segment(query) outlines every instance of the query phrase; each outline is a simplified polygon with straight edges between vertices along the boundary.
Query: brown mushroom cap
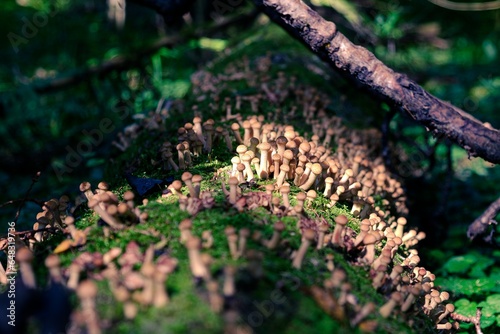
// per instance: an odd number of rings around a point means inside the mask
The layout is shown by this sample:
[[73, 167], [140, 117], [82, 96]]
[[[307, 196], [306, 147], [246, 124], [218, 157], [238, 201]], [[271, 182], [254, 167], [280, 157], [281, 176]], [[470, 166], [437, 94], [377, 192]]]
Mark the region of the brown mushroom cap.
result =
[[302, 192], [300, 192], [296, 195], [296, 199], [299, 201], [303, 201], [305, 200], [307, 196], [306, 193]]
[[374, 234], [370, 233], [368, 233], [363, 239], [362, 243], [365, 245], [374, 244], [377, 242], [378, 238]]
[[314, 240], [316, 234], [314, 230], [310, 229], [305, 229], [303, 233], [303, 237], [307, 240], [311, 241]]
[[50, 269], [53, 268], [58, 267], [60, 264], [60, 257], [54, 254], [49, 254], [45, 260], [45, 266]]
[[89, 182], [85, 181], [80, 184], [79, 189], [82, 193], [83, 192], [87, 191], [91, 189], [91, 184]]
[[273, 229], [278, 232], [282, 232], [286, 227], [284, 223], [282, 221], [278, 221], [273, 225]]
[[15, 257], [18, 262], [31, 262], [33, 259], [33, 253], [26, 247], [22, 247], [18, 249], [18, 250]]
[[126, 201], [130, 201], [134, 199], [135, 197], [134, 193], [131, 191], [126, 191], [123, 195], [123, 199]]
[[105, 191], [109, 189], [109, 184], [107, 182], [103, 181], [102, 181], [98, 183], [98, 189], [102, 190], [106, 190]]
[[292, 151], [290, 150], [285, 150], [283, 153], [283, 159], [285, 159], [289, 160], [293, 159], [294, 155]]
[[312, 164], [311, 168], [311, 172], [315, 174], [316, 175], [317, 175], [321, 174], [322, 170], [321, 164], [317, 163], [313, 163], [315, 164]]
[[90, 298], [94, 298], [97, 294], [97, 286], [94, 281], [90, 280], [83, 280], [78, 286], [76, 291], [79, 298], [83, 299]]
[[239, 183], [238, 179], [235, 177], [230, 177], [228, 182], [230, 186], [231, 185], [238, 185]]
[[190, 172], [184, 172], [181, 177], [181, 178], [183, 182], [191, 180], [193, 176]]
[[348, 222], [348, 218], [344, 215], [340, 215], [335, 218], [335, 222], [340, 225], [345, 226]]

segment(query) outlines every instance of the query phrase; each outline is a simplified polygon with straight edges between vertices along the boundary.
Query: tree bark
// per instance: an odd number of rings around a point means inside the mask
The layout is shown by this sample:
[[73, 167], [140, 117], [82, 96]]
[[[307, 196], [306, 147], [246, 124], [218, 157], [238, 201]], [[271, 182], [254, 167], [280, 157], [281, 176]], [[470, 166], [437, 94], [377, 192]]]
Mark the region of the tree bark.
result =
[[256, 6], [293, 36], [301, 41], [316, 54], [346, 78], [402, 112], [405, 112], [418, 122], [426, 127], [436, 136], [445, 136], [466, 150], [470, 156], [479, 156], [485, 160], [496, 164], [500, 163], [500, 131], [487, 126], [472, 116], [458, 108], [433, 96], [416, 83], [403, 74], [395, 72], [385, 65], [366, 49], [350, 42], [342, 33], [338, 32], [335, 24], [324, 19], [316, 12], [299, 0], [253, 0]]

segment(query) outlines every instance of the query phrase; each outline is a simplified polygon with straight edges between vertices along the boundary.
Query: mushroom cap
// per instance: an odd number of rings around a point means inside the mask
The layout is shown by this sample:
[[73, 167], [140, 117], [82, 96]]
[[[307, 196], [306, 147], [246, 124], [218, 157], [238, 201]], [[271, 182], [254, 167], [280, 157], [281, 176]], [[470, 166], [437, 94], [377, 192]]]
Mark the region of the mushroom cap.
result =
[[90, 280], [84, 280], [78, 285], [77, 290], [77, 294], [80, 299], [93, 298], [97, 295], [98, 289], [97, 291], [97, 286], [94, 281]]
[[192, 177], [192, 182], [197, 183], [201, 182], [203, 179], [203, 177], [201, 175], [197, 174]]
[[244, 164], [243, 163], [239, 163], [238, 162], [237, 167], [238, 172], [241, 172], [245, 170], [246, 168]]
[[193, 123], [201, 123], [202, 121], [201, 117], [195, 116], [193, 119]]
[[231, 124], [231, 128], [234, 132], [235, 131], [239, 130], [240, 126], [237, 122]]
[[282, 164], [280, 167], [280, 171], [287, 172], [289, 172], [290, 168], [288, 165]]
[[31, 262], [33, 259], [33, 253], [26, 247], [22, 247], [17, 250], [15, 257], [18, 262]]
[[125, 203], [120, 203], [117, 207], [117, 209], [118, 213], [123, 214], [125, 214], [129, 209], [128, 205]]
[[123, 199], [126, 201], [130, 201], [133, 200], [135, 196], [133, 192], [129, 190], [130, 191], [126, 191], [123, 195]]
[[311, 150], [311, 144], [310, 146], [309, 142], [306, 141], [302, 142], [299, 146], [299, 150], [301, 150], [307, 153], [308, 152]]
[[239, 154], [241, 154], [245, 153], [248, 149], [246, 145], [238, 145], [236, 148], [236, 152]]
[[134, 290], [142, 288], [144, 285], [144, 279], [142, 275], [136, 271], [131, 271], [126, 274], [123, 279], [123, 283], [125, 287], [129, 290]]
[[149, 278], [153, 276], [156, 270], [156, 268], [154, 264], [150, 263], [143, 263], [143, 265], [141, 267], [140, 271], [144, 276]]
[[184, 172], [181, 177], [182, 181], [185, 181], [183, 182], [191, 180], [193, 176], [190, 172]]
[[257, 146], [260, 142], [261, 141], [257, 138], [255, 137], [251, 137], [253, 138], [250, 138], [250, 145], [255, 146]]
[[49, 254], [45, 260], [45, 266], [50, 269], [50, 268], [54, 268], [59, 266], [60, 264], [60, 257], [54, 254]]
[[335, 218], [335, 221], [337, 224], [345, 226], [348, 222], [348, 218], [344, 215], [340, 215]]
[[289, 160], [293, 159], [294, 155], [292, 151], [290, 150], [285, 150], [283, 153], [283, 158]]
[[307, 193], [307, 197], [313, 199], [317, 198], [317, 193], [316, 191], [311, 189], [311, 191], [310, 189]]
[[399, 217], [397, 220], [397, 224], [400, 225], [406, 225], [407, 221], [405, 217]]
[[98, 183], [98, 189], [103, 190], [108, 190], [109, 188], [109, 184], [107, 182], [103, 181], [102, 181]]
[[274, 191], [274, 185], [272, 184], [267, 184], [266, 186], [265, 184], [265, 189], [266, 191], [270, 191], [270, 192]]
[[232, 226], [226, 226], [224, 230], [225, 234], [227, 235], [231, 235], [236, 233], [236, 229]]
[[310, 229], [305, 229], [303, 232], [303, 236], [305, 239], [310, 241], [314, 240], [316, 234], [314, 230]]
[[350, 177], [352, 177], [354, 174], [352, 169], [347, 169], [344, 174]]
[[273, 225], [273, 229], [278, 232], [279, 232], [283, 231], [286, 227], [284, 223], [282, 221], [278, 221]]
[[368, 233], [363, 239], [362, 243], [365, 245], [375, 244], [376, 243], [378, 239], [377, 236], [371, 233]]
[[290, 192], [290, 186], [288, 185], [282, 185], [280, 188], [280, 192], [285, 194], [289, 194]]
[[64, 219], [64, 223], [67, 225], [71, 225], [74, 224], [75, 220], [73, 216], [68, 216]]
[[258, 148], [262, 151], [267, 151], [271, 149], [271, 144], [267, 143], [269, 142], [264, 142], [260, 144], [259, 143]]
[[452, 312], [454, 312], [455, 308], [455, 306], [453, 304], [449, 303], [448, 305], [447, 303], [445, 307], [447, 311], [451, 313]]
[[239, 182], [237, 178], [235, 177], [230, 177], [228, 182], [230, 186], [231, 185], [238, 185]]
[[272, 160], [275, 161], [280, 161], [281, 159], [281, 155], [277, 153], [272, 155]]
[[326, 177], [324, 182], [328, 184], [333, 184], [334, 181], [332, 177]]
[[313, 163], [311, 167], [311, 171], [316, 175], [317, 175], [321, 174], [322, 170], [321, 164], [317, 163]]
[[252, 156], [246, 152], [243, 154], [242, 154], [241, 158], [240, 158], [242, 162], [248, 162], [248, 163], [252, 160]]
[[296, 199], [300, 201], [304, 201], [305, 200], [307, 196], [306, 193], [302, 192], [299, 192], [298, 194], [297, 192]]
[[184, 219], [179, 223], [179, 229], [190, 229], [192, 226], [192, 220], [188, 218]]
[[79, 189], [82, 193], [83, 192], [90, 190], [91, 186], [91, 184], [89, 182], [85, 181], [80, 184]]
[[286, 145], [286, 144], [288, 141], [288, 139], [284, 136], [280, 136], [276, 138], [276, 144], [279, 145]]

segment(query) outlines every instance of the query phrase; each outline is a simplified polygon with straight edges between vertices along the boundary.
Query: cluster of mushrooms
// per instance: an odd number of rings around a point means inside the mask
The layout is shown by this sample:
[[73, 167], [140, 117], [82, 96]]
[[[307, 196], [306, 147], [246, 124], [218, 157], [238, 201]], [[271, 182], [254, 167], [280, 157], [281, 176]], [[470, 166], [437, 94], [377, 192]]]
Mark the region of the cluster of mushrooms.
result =
[[[340, 118], [327, 114], [328, 97], [314, 88], [300, 86], [295, 78], [287, 78], [281, 71], [275, 80], [267, 75], [272, 63], [270, 56], [257, 60], [254, 71], [246, 58], [217, 76], [203, 70], [193, 76], [193, 91], [200, 105], [192, 107], [193, 117], [160, 145], [154, 164], [167, 173], [176, 173], [181, 177], [169, 185], [158, 202], [176, 202], [190, 217], [176, 223], [179, 230], [179, 243], [184, 247], [197, 290], [215, 312], [222, 315], [227, 333], [253, 333], [252, 326], [233, 304], [238, 297], [238, 279], [243, 271], [258, 281], [266, 274], [263, 262], [266, 253], [274, 253], [289, 259], [291, 272], [316, 265], [319, 277], [326, 277], [322, 282], [303, 288], [328, 315], [368, 332], [375, 330], [378, 324], [375, 313], [384, 318], [396, 316], [412, 321], [412, 315], [422, 312], [433, 322], [436, 330], [455, 332], [466, 318], [455, 313], [448, 293], [434, 286], [435, 275], [421, 266], [418, 251], [414, 248], [426, 233], [412, 229], [405, 230], [407, 210], [402, 184], [387, 171], [379, 154], [380, 133], [375, 130], [352, 130], [343, 125]], [[45, 261], [52, 281], [75, 291], [80, 299], [80, 308], [73, 313], [69, 328], [75, 330], [84, 325], [91, 334], [102, 332], [105, 327], [96, 309], [97, 281], [106, 281], [114, 299], [122, 304], [124, 317], [132, 320], [143, 306], [163, 307], [169, 303], [167, 276], [176, 274], [179, 260], [166, 254], [155, 256], [155, 251], [166, 247], [165, 236], [157, 235], [160, 241], [142, 253], [137, 243], [130, 242], [124, 250], [116, 247], [102, 254], [83, 252], [66, 268], [60, 268], [58, 256], [52, 253]], [[100, 217], [105, 237], [136, 224], [148, 224], [147, 201], [142, 212], [135, 206], [133, 192], [124, 193], [121, 202], [104, 181], [93, 191], [89, 183], [83, 182], [80, 187], [91, 209]], [[213, 271], [214, 256], [210, 252], [219, 236], [209, 229], [198, 230], [194, 224], [200, 211], [222, 208], [230, 214], [248, 212], [260, 208], [277, 219], [272, 225], [272, 236], [262, 232], [262, 221], [247, 227], [225, 226], [223, 230], [227, 257], [240, 262], [225, 265], [222, 271]], [[45, 226], [59, 226], [69, 237], [56, 253], [85, 244], [88, 231], [76, 230], [74, 218], [62, 209], [68, 200], [48, 201], [36, 222]], [[346, 272], [335, 260], [342, 255], [350, 265], [364, 267], [374, 289], [385, 297], [385, 303], [379, 307], [373, 302], [360, 303]], [[217, 147], [235, 154], [227, 166], [209, 179], [189, 171]], [[29, 266], [33, 256], [28, 247], [20, 247], [16, 256], [25, 285], [35, 288], [34, 276]], [[243, 81], [256, 90], [256, 94], [220, 98], [230, 81]], [[163, 128], [169, 113], [160, 112], [143, 121], [148, 129]], [[120, 136], [120, 150], [124, 151], [137, 136], [138, 126]], [[291, 124], [305, 123], [312, 132], [300, 134]], [[346, 205], [348, 209], [334, 217], [331, 212]], [[204, 116], [222, 114], [217, 122]], [[272, 111], [264, 112], [263, 102], [270, 104]], [[243, 118], [243, 110], [251, 110], [252, 116]], [[44, 238], [43, 232], [37, 232], [33, 238]], [[300, 240], [300, 244], [291, 242], [292, 237]]]

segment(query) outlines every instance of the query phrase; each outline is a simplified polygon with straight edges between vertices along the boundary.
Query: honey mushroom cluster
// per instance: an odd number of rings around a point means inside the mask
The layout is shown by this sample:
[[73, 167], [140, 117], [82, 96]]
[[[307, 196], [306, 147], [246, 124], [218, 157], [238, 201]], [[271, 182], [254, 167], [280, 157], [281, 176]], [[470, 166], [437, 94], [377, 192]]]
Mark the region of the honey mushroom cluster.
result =
[[[207, 112], [194, 105], [192, 123], [186, 123], [159, 148], [157, 163], [166, 172], [183, 172], [180, 180], [173, 180], [164, 196], [177, 198], [180, 209], [190, 216], [177, 223], [181, 250], [186, 252], [190, 271], [201, 297], [224, 319], [226, 333], [251, 333], [252, 329], [241, 319], [237, 305], [239, 280], [248, 273], [257, 281], [266, 275], [265, 258], [270, 254], [289, 260], [292, 272], [316, 266], [320, 280], [304, 289], [328, 315], [367, 332], [377, 329], [376, 311], [383, 319], [395, 315], [411, 320], [412, 316], [421, 311], [433, 321], [437, 330], [455, 332], [463, 318], [455, 312], [448, 293], [434, 286], [435, 275], [420, 265], [420, 258], [415, 247], [425, 236], [424, 232], [406, 228], [408, 211], [403, 186], [386, 169], [379, 154], [380, 133], [375, 130], [352, 130], [343, 125], [339, 117], [327, 115], [328, 97], [314, 88], [299, 86], [294, 78], [288, 78], [281, 71], [275, 80], [266, 76], [272, 63], [268, 56], [257, 60], [255, 72], [246, 58], [228, 69], [224, 74], [216, 76], [206, 71], [197, 72], [193, 77], [193, 91], [200, 103], [209, 101]], [[163, 239], [159, 243], [148, 247], [144, 253], [136, 242], [129, 242], [125, 249], [113, 248], [103, 254], [82, 252], [65, 270], [56, 254], [49, 255], [45, 262], [51, 282], [61, 284], [78, 295], [81, 308], [73, 313], [71, 328], [86, 326], [88, 333], [99, 333], [106, 328], [97, 311], [98, 283], [105, 280], [114, 299], [122, 304], [125, 319], [134, 319], [142, 306], [162, 307], [170, 303], [166, 288], [168, 278], [177, 268], [178, 260], [165, 254], [155, 257], [155, 251], [166, 246]], [[93, 192], [90, 183], [84, 181], [79, 188], [88, 200], [88, 206], [102, 219], [104, 235], [147, 222], [147, 214], [134, 205], [134, 193], [125, 191], [122, 202], [104, 181]], [[55, 249], [54, 254], [85, 244], [88, 231], [77, 230], [65, 199], [47, 201], [37, 219], [38, 229], [56, 226], [71, 236]], [[271, 226], [261, 222], [238, 228], [235, 224], [212, 230], [195, 228], [198, 212], [216, 208], [233, 209], [238, 213], [263, 207], [274, 220]], [[221, 186], [202, 190], [203, 176], [191, 173], [197, 159], [219, 146], [235, 154], [220, 178]], [[365, 267], [372, 285], [387, 301], [377, 309], [375, 302], [361, 303], [346, 270], [335, 259], [343, 255], [350, 265]], [[115, 145], [125, 151], [142, 129], [162, 130], [165, 114], [150, 113], [139, 125], [130, 126]], [[17, 259], [25, 286], [36, 288], [35, 277], [31, 268], [32, 252], [27, 248], [20, 248]], [[259, 93], [247, 96], [221, 97], [224, 82], [244, 80]], [[290, 123], [299, 118], [313, 130], [310, 134], [300, 134]], [[227, 240], [226, 253], [210, 252], [218, 245], [215, 240]], [[217, 122], [209, 118], [203, 123], [203, 113], [214, 115], [221, 111], [225, 115]], [[348, 203], [350, 214], [339, 214], [332, 218], [334, 210]], [[265, 116], [259, 114], [268, 101], [275, 107]], [[250, 109], [254, 115], [244, 119], [241, 115], [243, 108]], [[214, 262], [225, 259], [229, 262], [216, 269]], [[33, 238], [45, 239], [43, 232], [36, 232]], [[292, 100], [292, 106], [285, 110], [283, 102]], [[256, 189], [241, 186], [255, 183]], [[223, 193], [223, 203], [215, 201]]]
[[[385, 210], [374, 206], [373, 196], [386, 197], [382, 202], [396, 202], [395, 208], [398, 213], [406, 213], [405, 200], [401, 185], [388, 174], [379, 158], [366, 155], [368, 150], [363, 150], [363, 142], [373, 142], [372, 132], [359, 134], [337, 128], [341, 132], [350, 134], [350, 142], [358, 142], [355, 146], [348, 145], [342, 136], [334, 139], [341, 144], [334, 154], [318, 141], [322, 138], [315, 134], [310, 142], [298, 135], [291, 126], [281, 126], [273, 124], [264, 124], [265, 130], [261, 131], [263, 118], [251, 117], [243, 126], [242, 144], [236, 146], [237, 155], [231, 160], [232, 168], [228, 175], [229, 191], [222, 182], [222, 191], [226, 196], [227, 202], [239, 211], [261, 207], [268, 208], [270, 212], [279, 216], [299, 216], [298, 225], [303, 239], [298, 250], [287, 251], [293, 257], [292, 266], [300, 270], [308, 248], [313, 245], [318, 249], [333, 247], [343, 250], [356, 259], [355, 263], [369, 266], [374, 288], [388, 296], [388, 302], [379, 310], [382, 317], [388, 317], [398, 305], [401, 311], [407, 312], [415, 306], [438, 322], [435, 327], [442, 330], [452, 304], [443, 305], [447, 293], [436, 290], [433, 286], [434, 275], [419, 266], [418, 252], [411, 248], [425, 237], [425, 233], [414, 230], [404, 231], [406, 218], [392, 216], [389, 208]], [[358, 233], [347, 227], [348, 217], [341, 215], [336, 217], [334, 230], [324, 219], [307, 217], [303, 205], [316, 199], [318, 195], [329, 198], [331, 208], [339, 201], [352, 201], [351, 214], [361, 220]], [[351, 295], [348, 303], [341, 297], [340, 308], [332, 314], [343, 315], [347, 312], [358, 313], [351, 324], [356, 324], [365, 318], [358, 314], [368, 315], [371, 306], [364, 307], [357, 305], [356, 298]], [[208, 270], [199, 258], [200, 240], [195, 239], [189, 245], [190, 258], [193, 276], [204, 278]], [[232, 227], [227, 227], [226, 232], [231, 257], [237, 258], [244, 253], [238, 249], [237, 244], [245, 244], [245, 237], [238, 236]], [[272, 179], [274, 183], [265, 185], [266, 191], [255, 191], [244, 193], [238, 185], [256, 179]], [[286, 228], [281, 221], [275, 224], [272, 239], [260, 241], [270, 249], [275, 249], [280, 241], [280, 234]], [[333, 284], [327, 280], [324, 287], [315, 287], [315, 292], [322, 288], [326, 294], [336, 288], [344, 296], [349, 290], [349, 284]], [[185, 209], [186, 196], [180, 193], [182, 185], [180, 181], [174, 181], [170, 188], [173, 193], [179, 195], [181, 208]], [[394, 257], [399, 247], [410, 249], [408, 257], [398, 264], [394, 263]], [[298, 187], [301, 191], [295, 196], [296, 206], [290, 206], [290, 187]], [[190, 174], [186, 177], [185, 172], [182, 178], [191, 195], [197, 196], [189, 182]], [[323, 143], [330, 143], [336, 132], [324, 131]], [[336, 302], [331, 292], [329, 304]], [[181, 229], [186, 229], [186, 224], [180, 224]], [[334, 268], [332, 257], [328, 260]], [[348, 312], [347, 305], [353, 308]], [[273, 196], [276, 191], [280, 196]], [[325, 301], [319, 300], [320, 305]]]

